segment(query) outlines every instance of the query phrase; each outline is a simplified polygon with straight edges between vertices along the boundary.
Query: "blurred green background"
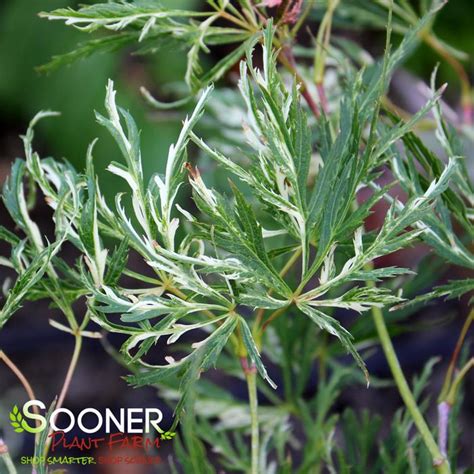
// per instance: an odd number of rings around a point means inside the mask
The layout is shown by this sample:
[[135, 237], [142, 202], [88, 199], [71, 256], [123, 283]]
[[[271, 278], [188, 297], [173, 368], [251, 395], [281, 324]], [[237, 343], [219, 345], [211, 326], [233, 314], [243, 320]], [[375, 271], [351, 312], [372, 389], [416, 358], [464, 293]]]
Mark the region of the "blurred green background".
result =
[[[50, 109], [61, 112], [61, 117], [42, 121], [37, 129], [36, 144], [42, 153], [60, 158], [65, 157], [80, 169], [83, 165], [87, 146], [96, 137], [100, 137], [95, 153], [95, 162], [99, 174], [118, 152], [109, 134], [95, 123], [94, 110], [102, 111], [107, 79], [112, 77], [117, 85], [119, 105], [130, 110], [142, 131], [142, 147], [145, 171], [149, 173], [165, 160], [169, 144], [175, 139], [181, 119], [181, 114], [153, 115], [153, 119], [139, 92], [139, 87], [144, 84], [152, 88], [158, 84], [167, 84], [183, 76], [186, 64], [186, 54], [167, 51], [145, 58], [130, 57], [126, 51], [95, 56], [48, 74], [39, 74], [34, 68], [47, 62], [53, 55], [68, 52], [79, 42], [89, 39], [92, 35], [85, 34], [57, 22], [51, 22], [38, 17], [38, 12], [78, 3], [65, 0], [1, 0], [0, 5], [0, 104], [2, 129], [0, 133], [0, 151], [2, 178], [8, 172], [9, 164], [16, 156], [23, 156], [18, 134], [23, 133], [29, 121], [38, 110]], [[175, 7], [190, 7], [201, 2], [192, 0], [164, 0], [162, 4], [169, 4]], [[111, 186], [115, 188], [118, 184], [109, 173]], [[107, 192], [114, 191], [108, 187]]]

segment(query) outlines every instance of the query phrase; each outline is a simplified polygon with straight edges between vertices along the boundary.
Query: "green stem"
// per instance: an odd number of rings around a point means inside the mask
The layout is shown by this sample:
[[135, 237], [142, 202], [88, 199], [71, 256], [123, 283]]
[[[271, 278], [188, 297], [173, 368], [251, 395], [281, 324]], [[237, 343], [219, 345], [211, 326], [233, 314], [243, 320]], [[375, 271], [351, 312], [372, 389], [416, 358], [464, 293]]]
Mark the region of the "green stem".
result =
[[431, 32], [420, 34], [423, 41], [445, 60], [453, 69], [459, 79], [461, 87], [461, 103], [464, 115], [464, 121], [469, 124], [472, 123], [473, 103], [471, 92], [471, 87], [469, 77], [463, 66], [445, 47]]
[[392, 343], [381, 309], [375, 307], [371, 309], [373, 318], [383, 350], [400, 394], [424, 442], [432, 457], [434, 467], [439, 474], [450, 474], [451, 470], [447, 460], [443, 456], [418, 406], [412, 393], [402, 370]]
[[329, 47], [332, 25], [332, 21], [334, 13], [339, 3], [339, 0], [329, 0], [326, 12], [320, 25], [317, 37], [314, 61], [314, 80], [315, 84], [322, 84], [324, 76], [325, 65], [328, 47]]
[[447, 403], [451, 405], [455, 403], [457, 393], [460, 385], [463, 379], [466, 375], [468, 371], [474, 367], [474, 357], [469, 360], [459, 372], [456, 376], [453, 382], [446, 399]]
[[441, 391], [438, 400], [438, 402], [446, 401], [445, 400], [452, 384], [452, 380], [453, 376], [456, 366], [465, 338], [470, 327], [474, 320], [474, 310], [471, 310], [463, 326], [455, 348], [452, 355], [450, 362]]
[[261, 329], [261, 333], [263, 333], [269, 324], [270, 324], [288, 309], [288, 305], [283, 307], [276, 310], [267, 318], [263, 324]]
[[62, 407], [71, 383], [73, 375], [77, 366], [78, 361], [82, 346], [82, 336], [79, 332], [75, 337], [75, 342], [73, 354], [70, 362], [66, 376], [56, 407], [57, 410]]
[[259, 27], [254, 9], [251, 0], [239, 0], [239, 3], [242, 9], [243, 14], [248, 20], [250, 24], [257, 28]]
[[306, 6], [303, 12], [295, 25], [291, 30], [291, 36], [294, 38], [303, 25], [312, 9], [315, 2], [315, 0], [309, 0], [306, 2]]
[[17, 474], [17, 471], [15, 466], [8, 451], [6, 451], [0, 455], [7, 469], [6, 474]]
[[258, 468], [259, 452], [259, 434], [258, 411], [257, 385], [256, 382], [256, 372], [255, 367], [251, 367], [246, 370], [244, 370], [247, 383], [249, 398], [250, 409], [251, 425], [251, 474], [258, 474], [259, 470]]
[[245, 30], [251, 31], [253, 33], [256, 31], [247, 23], [240, 20], [234, 16], [223, 10], [220, 10], [219, 13], [220, 16], [235, 24]]
[[126, 268], [126, 269], [123, 270], [123, 274], [124, 274], [140, 281], [160, 286], [164, 284], [162, 281], [155, 278], [153, 278], [145, 276]]
[[[260, 347], [261, 337], [262, 333], [264, 329], [260, 327], [262, 323], [265, 311], [265, 308], [260, 308], [257, 312], [255, 321], [253, 329], [254, 336], [256, 340], [257, 347]], [[285, 265], [279, 273], [279, 276], [283, 278], [293, 266], [302, 254], [302, 247], [299, 247], [293, 254]], [[268, 293], [270, 295], [273, 293], [271, 288]]]

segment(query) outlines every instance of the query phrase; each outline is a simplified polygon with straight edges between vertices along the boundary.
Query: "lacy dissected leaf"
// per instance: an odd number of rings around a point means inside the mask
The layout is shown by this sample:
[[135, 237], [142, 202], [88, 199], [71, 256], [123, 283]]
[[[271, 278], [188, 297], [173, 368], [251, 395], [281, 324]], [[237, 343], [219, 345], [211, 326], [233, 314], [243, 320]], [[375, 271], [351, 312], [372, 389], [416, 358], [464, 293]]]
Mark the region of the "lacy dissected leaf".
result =
[[58, 244], [47, 247], [42, 251], [29, 263], [28, 267], [21, 272], [14, 285], [9, 291], [5, 302], [0, 312], [0, 328], [2, 328], [11, 316], [21, 307], [23, 303], [28, 297], [29, 293], [33, 287], [39, 283], [46, 271], [53, 255], [57, 248]]
[[216, 329], [205, 339], [197, 344], [193, 352], [177, 361], [171, 360], [168, 365], [151, 367], [137, 374], [128, 377], [129, 383], [136, 386], [153, 385], [169, 377], [178, 377], [180, 384], [180, 389], [182, 397], [175, 410], [178, 414], [187, 397], [192, 389], [192, 385], [199, 379], [201, 372], [205, 371], [215, 364], [218, 356], [221, 351], [236, 327], [238, 320], [235, 316], [229, 315], [220, 326]]
[[[85, 32], [100, 30], [112, 31], [114, 34], [82, 43], [73, 51], [60, 55], [54, 56], [50, 62], [40, 67], [40, 71], [48, 71], [58, 67], [95, 54], [116, 51], [132, 44], [138, 54], [155, 53], [163, 47], [187, 50], [187, 69], [184, 79], [193, 94], [212, 82], [219, 80], [245, 53], [248, 47], [256, 40], [260, 33], [252, 33], [246, 29], [229, 26], [216, 26], [215, 23], [220, 20], [227, 7], [226, 3], [220, 4], [209, 2], [210, 11], [197, 12], [188, 10], [167, 8], [152, 0], [139, 0], [134, 2], [116, 1], [83, 6], [77, 9], [63, 8], [39, 14], [50, 20], [63, 21], [68, 25]], [[201, 53], [209, 54], [211, 46], [224, 45], [231, 43], [240, 43], [208, 71], [204, 73], [200, 61]], [[151, 96], [150, 103], [157, 103]]]
[[242, 333], [243, 342], [246, 348], [250, 358], [252, 362], [256, 367], [260, 375], [269, 383], [272, 388], [276, 388], [276, 385], [269, 377], [266, 369], [262, 362], [260, 354], [256, 345], [250, 329], [246, 321], [240, 317], [239, 322]]
[[298, 303], [298, 308], [312, 320], [321, 329], [328, 332], [332, 335], [338, 338], [347, 351], [350, 353], [358, 365], [364, 373], [368, 383], [369, 376], [364, 362], [352, 343], [352, 336], [337, 320], [314, 308], [305, 303]]

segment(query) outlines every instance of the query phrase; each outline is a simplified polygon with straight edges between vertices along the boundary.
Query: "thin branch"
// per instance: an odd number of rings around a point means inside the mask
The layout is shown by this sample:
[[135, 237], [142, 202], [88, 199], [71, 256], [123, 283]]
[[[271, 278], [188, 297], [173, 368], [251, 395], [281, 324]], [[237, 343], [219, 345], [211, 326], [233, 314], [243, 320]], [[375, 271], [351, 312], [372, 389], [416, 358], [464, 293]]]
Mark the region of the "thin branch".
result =
[[[5, 364], [6, 364], [19, 380], [23, 386], [30, 400], [36, 400], [36, 397], [32, 388], [29, 382], [26, 377], [17, 366], [13, 362], [4, 352], [5, 351], [0, 351], [0, 360], [3, 360]], [[38, 414], [37, 407], [34, 407], [36, 413]]]
[[[279, 273], [279, 277], [284, 277], [293, 266], [302, 254], [302, 247], [299, 247], [293, 254], [287, 262]], [[265, 308], [260, 308], [256, 315], [256, 319], [254, 327], [254, 331], [258, 330], [262, 322], [265, 311]], [[269, 296], [274, 292], [270, 289], [268, 293]]]
[[315, 0], [307, 0], [305, 9], [299, 18], [297, 22], [293, 27], [291, 30], [291, 37], [295, 37], [303, 25], [312, 9], [315, 2]]
[[472, 357], [459, 371], [454, 379], [446, 400], [450, 405], [453, 405], [460, 385], [462, 381], [467, 374], [474, 366], [474, 357]]
[[473, 120], [473, 100], [471, 94], [470, 80], [462, 64], [453, 56], [448, 52], [442, 43], [432, 34], [422, 34], [422, 39], [449, 64], [456, 73], [459, 79], [461, 86], [461, 102], [463, 113], [463, 121], [467, 124], [472, 124]]
[[372, 307], [372, 315], [379, 338], [381, 344], [399, 392], [426, 446], [432, 457], [434, 466], [439, 474], [450, 474], [451, 470], [447, 460], [440, 450], [418, 406], [401, 367], [390, 337], [381, 308], [376, 307]]
[[318, 106], [309, 92], [308, 87], [305, 80], [300, 74], [297, 69], [293, 54], [287, 45], [278, 56], [279, 60], [284, 67], [293, 74], [300, 85], [300, 91], [302, 95], [305, 99], [310, 109], [314, 115], [318, 119], [321, 114]]
[[[73, 354], [69, 365], [63, 385], [62, 389], [58, 398], [58, 401], [56, 405], [56, 409], [62, 408], [64, 402], [68, 391], [70, 387], [73, 375], [77, 366], [78, 361], [82, 346], [82, 335], [80, 329], [75, 335], [75, 341]], [[52, 438], [49, 435], [53, 432], [52, 428], [50, 428], [48, 436], [48, 441], [45, 447], [45, 457], [49, 451], [50, 446]]]
[[288, 306], [285, 306], [274, 311], [265, 321], [262, 326], [262, 333], [263, 333], [271, 322], [272, 322], [282, 314], [288, 309]]
[[[17, 471], [15, 465], [14, 465], [8, 450], [8, 446], [4, 443], [3, 439], [0, 438], [0, 457], [3, 461], [6, 467], [6, 474], [17, 474]], [[3, 470], [0, 471], [3, 472]]]
[[474, 320], [474, 309], [470, 311], [470, 312], [464, 323], [450, 361], [448, 369], [445, 378], [442, 389], [439, 396], [438, 401], [441, 402], [445, 400], [449, 392], [452, 381], [452, 379], [457, 363], [465, 338], [470, 327]]
[[242, 358], [241, 361], [247, 384], [249, 398], [251, 425], [251, 474], [259, 474], [259, 434], [258, 411], [258, 399], [257, 395], [256, 372], [255, 366], [248, 366], [247, 362], [247, 358]]

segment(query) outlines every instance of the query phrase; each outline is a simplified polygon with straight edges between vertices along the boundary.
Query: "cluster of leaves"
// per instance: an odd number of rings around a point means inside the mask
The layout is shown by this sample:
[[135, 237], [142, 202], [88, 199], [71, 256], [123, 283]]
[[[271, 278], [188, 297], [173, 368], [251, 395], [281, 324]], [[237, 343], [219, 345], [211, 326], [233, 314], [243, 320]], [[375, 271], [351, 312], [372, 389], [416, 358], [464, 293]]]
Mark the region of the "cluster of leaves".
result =
[[[41, 67], [40, 71], [47, 71], [89, 56], [93, 54], [115, 51], [129, 45], [136, 47], [136, 54], [154, 54], [164, 47], [187, 51], [187, 66], [185, 81], [191, 93], [189, 97], [170, 104], [163, 104], [153, 98], [147, 90], [142, 89], [143, 93], [155, 106], [168, 108], [183, 104], [192, 99], [193, 95], [208, 84], [221, 78], [232, 66], [236, 64], [262, 28], [262, 24], [250, 6], [249, 0], [241, 0], [236, 7], [228, 0], [208, 1], [208, 11], [201, 12], [164, 8], [153, 0], [140, 0], [133, 3], [123, 1], [94, 4], [75, 10], [68, 8], [60, 9], [39, 15], [51, 20], [58, 20], [87, 32], [103, 29], [109, 33], [105, 36], [83, 43], [75, 50], [53, 58], [51, 62]], [[201, 55], [210, 53], [210, 49], [217, 45], [236, 45], [233, 50], [208, 71], [204, 73], [201, 64]]]
[[[209, 2], [212, 11], [200, 13], [160, 8], [154, 1], [112, 2], [44, 14], [90, 32], [101, 28], [115, 32], [53, 61], [55, 65], [97, 52], [137, 42], [141, 52], [153, 52], [159, 46], [178, 43], [188, 48], [189, 65], [185, 80], [198, 101], [168, 153], [165, 171], [147, 178], [143, 172], [139, 131], [131, 115], [117, 105], [113, 81], [107, 84], [104, 115], [96, 113], [97, 122], [111, 133], [123, 159], [109, 163], [108, 171], [123, 179], [128, 191], [117, 195], [113, 204], [105, 197], [93, 166], [94, 141], [88, 149], [86, 169], [80, 173], [67, 163], [40, 157], [32, 146], [34, 125], [52, 112], [37, 114], [24, 137], [25, 159], [17, 159], [2, 193], [6, 207], [22, 234], [22, 238], [2, 228], [0, 237], [12, 247], [11, 257], [0, 261], [19, 274], [0, 313], [1, 328], [24, 302], [47, 297], [64, 315], [67, 325], [53, 320], [54, 327], [74, 334], [86, 332], [88, 321], [125, 338], [120, 353], [132, 373], [127, 381], [134, 386], [154, 385], [175, 404], [177, 420], [183, 415], [182, 438], [176, 445], [181, 467], [187, 472], [212, 472], [203, 443], [214, 445], [224, 469], [247, 472], [250, 462], [245, 442], [250, 422], [247, 406], [222, 387], [200, 377], [213, 365], [237, 380], [243, 376], [241, 367], [255, 367], [261, 377], [258, 388], [270, 403], [259, 410], [262, 434], [260, 472], [298, 472], [287, 450], [301, 453], [300, 473], [324, 465], [334, 472], [347, 472], [350, 466], [339, 451], [334, 462], [332, 436], [339, 421], [330, 410], [344, 382], [369, 380], [360, 349], [374, 343], [365, 337], [354, 338], [336, 317], [338, 310], [363, 313], [374, 308], [396, 308], [441, 295], [457, 297], [473, 289], [473, 280], [455, 281], [409, 303], [396, 288], [412, 277], [412, 269], [374, 266], [374, 260], [424, 240], [443, 260], [472, 269], [474, 258], [467, 245], [452, 232], [455, 219], [472, 238], [473, 190], [459, 145], [441, 116], [439, 101], [444, 88], [435, 91], [422, 109], [405, 122], [384, 108], [384, 98], [393, 72], [417, 42], [421, 31], [434, 19], [434, 8], [412, 27], [395, 51], [390, 52], [390, 29], [384, 59], [358, 71], [347, 57], [338, 85], [340, 93], [334, 113], [311, 116], [300, 97], [306, 93], [299, 77], [288, 77], [279, 70], [281, 26], [262, 19], [248, 1], [230, 2]], [[209, 83], [217, 80], [242, 57], [238, 91], [233, 91], [232, 102], [243, 120], [241, 147], [215, 145], [194, 131], [215, 91]], [[439, 140], [448, 159], [444, 161], [425, 146], [412, 129], [432, 110]], [[55, 235], [49, 243], [29, 213], [38, 190], [52, 209]], [[187, 155], [192, 148], [230, 180], [226, 193], [214, 188]], [[235, 42], [238, 46], [207, 73], [202, 74], [198, 56], [210, 46]], [[370, 232], [363, 227], [375, 204], [385, 200], [391, 204], [380, 227]], [[309, 402], [305, 397], [317, 360], [323, 376], [327, 363], [332, 374]], [[409, 438], [410, 419], [399, 414], [392, 433], [403, 450]], [[409, 197], [404, 201], [392, 196], [392, 184], [379, 188], [379, 177], [394, 175]], [[342, 352], [349, 352], [364, 374], [339, 367], [331, 356]], [[384, 447], [381, 463], [399, 469], [400, 454]], [[158, 365], [153, 359], [155, 345], [164, 340], [172, 352]], [[372, 429], [367, 428], [367, 439], [357, 441], [355, 459], [366, 459]], [[303, 427], [308, 442], [303, 448], [290, 430], [295, 417]], [[61, 252], [65, 242], [75, 247], [78, 257], [72, 266], [63, 259]], [[87, 299], [87, 312], [80, 322], [72, 310], [75, 301]], [[354, 414], [342, 417], [350, 447]], [[143, 260], [142, 272], [132, 270], [127, 259], [132, 254]], [[192, 189], [192, 201], [184, 205], [178, 193]], [[358, 197], [363, 188], [370, 196], [360, 204]], [[222, 19], [240, 27], [216, 26]], [[363, 424], [373, 426], [364, 415]]]
[[[462, 159], [463, 151], [454, 129], [443, 121], [439, 104], [433, 110], [436, 124], [436, 134], [443, 149], [447, 156], [460, 158], [457, 173], [457, 178], [446, 191], [433, 209], [417, 223], [417, 227], [424, 230], [423, 239], [433, 250], [447, 262], [465, 268], [468, 272], [474, 270], [474, 256], [466, 242], [470, 242], [474, 237], [474, 230], [472, 208], [474, 201], [474, 186], [470, 178], [466, 161]], [[412, 197], [420, 196], [426, 188], [430, 177], [437, 176], [442, 172], [439, 159], [432, 153], [414, 133], [410, 132], [403, 137], [404, 160], [399, 150], [393, 149], [394, 157], [392, 165], [393, 172], [405, 192]], [[458, 298], [465, 294], [471, 293], [474, 289], [474, 279], [468, 278], [462, 280], [452, 281], [445, 285], [437, 287], [431, 292], [411, 300], [408, 304], [429, 300], [436, 297]], [[463, 238], [459, 238], [454, 228], [458, 224], [463, 230]], [[426, 174], [421, 174], [415, 170], [415, 163], [419, 163]], [[434, 83], [435, 73], [431, 81]]]
[[[359, 413], [348, 407], [341, 413], [334, 413], [332, 409], [334, 402], [344, 390], [358, 382], [357, 375], [353, 368], [334, 365], [329, 377], [320, 381], [317, 393], [313, 396], [299, 399], [292, 407], [293, 419], [288, 416], [288, 412], [268, 406], [263, 407], [261, 421], [264, 426], [264, 446], [260, 460], [259, 472], [297, 473], [302, 474], [324, 468], [331, 473], [391, 473], [414, 472], [420, 474], [429, 474], [433, 472], [432, 460], [419, 435], [413, 431], [413, 423], [406, 409], [397, 410], [388, 427], [384, 427], [382, 417], [374, 411], [363, 410]], [[246, 472], [250, 462], [245, 442], [245, 428], [247, 424], [245, 404], [238, 405], [237, 399], [232, 403], [228, 393], [224, 393], [219, 387], [209, 385], [195, 395], [197, 401], [183, 419], [182, 441], [178, 443], [176, 449], [179, 461], [185, 472], [204, 474], [216, 472], [207, 460], [204, 445], [197, 442], [198, 438], [212, 446], [224, 469], [237, 472]], [[413, 394], [425, 412], [430, 403], [430, 396], [426, 395], [434, 367], [438, 361], [434, 358], [427, 363], [422, 372], [413, 382]], [[456, 444], [459, 434], [460, 397], [456, 402], [449, 430], [451, 442], [448, 455], [454, 468], [458, 454]], [[217, 430], [209, 421], [218, 416]], [[173, 463], [174, 473], [181, 472]], [[232, 413], [232, 420], [227, 416]]]
[[[383, 419], [377, 415], [365, 410], [358, 414], [348, 408], [341, 417], [341, 425], [344, 441], [345, 451], [336, 446], [335, 451], [338, 469], [334, 472], [349, 473], [375, 473], [379, 472], [396, 473], [404, 472], [431, 473], [433, 469], [431, 457], [418, 434], [410, 435], [414, 424], [406, 410], [402, 409], [397, 410], [392, 419], [388, 436], [381, 437]], [[437, 361], [433, 358], [426, 365], [422, 373], [413, 382], [413, 392], [416, 399], [425, 412], [430, 403], [429, 396], [422, 398], [423, 393], [427, 388], [434, 367]], [[460, 401], [458, 400], [454, 408], [452, 423], [450, 427], [450, 438], [455, 441], [459, 433], [455, 426], [458, 421]], [[457, 454], [454, 441], [450, 447], [449, 458], [454, 470], [456, 464]], [[374, 453], [374, 447], [377, 449], [378, 453]]]

